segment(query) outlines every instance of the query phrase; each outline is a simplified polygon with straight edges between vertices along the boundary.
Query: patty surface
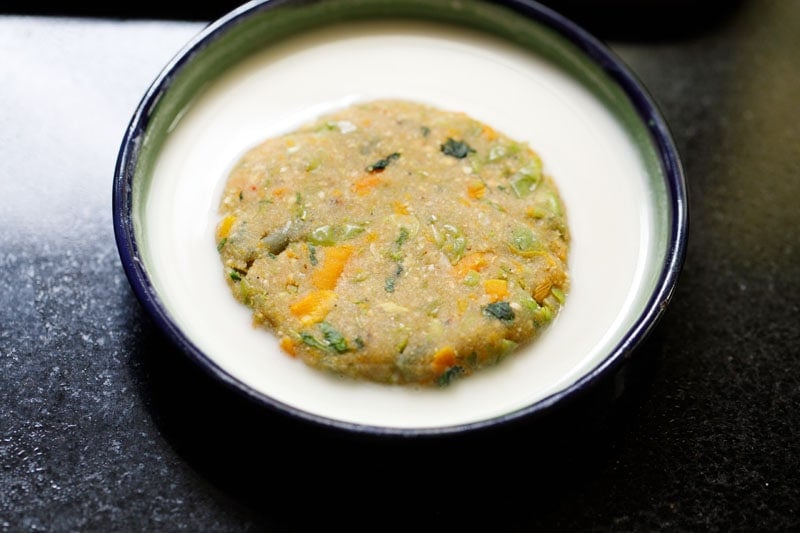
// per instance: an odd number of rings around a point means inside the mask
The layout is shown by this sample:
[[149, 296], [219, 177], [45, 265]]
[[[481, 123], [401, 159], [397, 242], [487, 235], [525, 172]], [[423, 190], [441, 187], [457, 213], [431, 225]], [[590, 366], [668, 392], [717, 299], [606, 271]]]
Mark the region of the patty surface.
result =
[[284, 351], [316, 368], [351, 378], [397, 384], [444, 385], [503, 359], [534, 337], [556, 317], [570, 286], [567, 267], [569, 235], [565, 209], [554, 181], [543, 169], [542, 161], [526, 143], [518, 142], [467, 115], [410, 101], [385, 100], [360, 103], [330, 114], [296, 131], [269, 139], [246, 152], [230, 172], [220, 204], [220, 220], [216, 229], [216, 243], [233, 296], [253, 310], [253, 323], [273, 331]]

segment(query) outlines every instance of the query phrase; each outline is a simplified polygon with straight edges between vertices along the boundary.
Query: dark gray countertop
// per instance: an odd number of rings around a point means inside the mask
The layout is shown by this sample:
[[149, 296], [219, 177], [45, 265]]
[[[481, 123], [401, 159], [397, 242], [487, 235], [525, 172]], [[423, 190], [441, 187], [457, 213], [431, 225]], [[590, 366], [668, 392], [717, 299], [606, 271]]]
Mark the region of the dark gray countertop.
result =
[[339, 525], [358, 530], [459, 529], [601, 531], [800, 531], [800, 1], [753, 0], [730, 4], [730, 11], [690, 32], [659, 32], [656, 38], [607, 35], [606, 40], [647, 86], [669, 123], [684, 161], [690, 196], [690, 232], [687, 258], [674, 299], [655, 331], [637, 353], [628, 386], [602, 416], [577, 415], [545, 425], [465, 441], [384, 444], [329, 437], [275, 418], [213, 383], [166, 343], [133, 296], [118, 259], [111, 221], [111, 183], [117, 150], [131, 113], [156, 73], [205, 23], [166, 20], [0, 15], [0, 340], [0, 531], [175, 531], [308, 530]]

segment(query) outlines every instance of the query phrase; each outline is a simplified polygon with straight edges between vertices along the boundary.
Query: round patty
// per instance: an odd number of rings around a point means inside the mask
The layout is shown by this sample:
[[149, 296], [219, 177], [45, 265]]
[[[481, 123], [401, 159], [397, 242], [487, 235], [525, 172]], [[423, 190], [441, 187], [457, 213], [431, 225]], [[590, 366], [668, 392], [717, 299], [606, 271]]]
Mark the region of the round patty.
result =
[[351, 378], [398, 384], [443, 385], [502, 359], [533, 338], [557, 315], [568, 289], [567, 263], [569, 236], [564, 207], [555, 185], [533, 149], [462, 113], [443, 110], [414, 102], [388, 100], [360, 103], [328, 115], [296, 131], [267, 140], [246, 152], [231, 171], [221, 201], [216, 243], [233, 296], [253, 310], [254, 323], [275, 332], [284, 351], [311, 366]]

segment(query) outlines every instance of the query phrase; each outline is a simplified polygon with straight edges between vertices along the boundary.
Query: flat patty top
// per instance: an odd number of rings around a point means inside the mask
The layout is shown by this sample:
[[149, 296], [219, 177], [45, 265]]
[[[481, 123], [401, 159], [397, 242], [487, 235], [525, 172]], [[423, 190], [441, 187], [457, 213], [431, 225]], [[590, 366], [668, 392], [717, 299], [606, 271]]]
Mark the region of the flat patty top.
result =
[[253, 310], [254, 322], [276, 333], [284, 350], [313, 367], [356, 379], [399, 384], [443, 385], [501, 360], [537, 335], [558, 313], [569, 287], [567, 267], [569, 236], [565, 210], [556, 186], [535, 151], [467, 115], [409, 101], [385, 100], [361, 103], [330, 114], [298, 130], [267, 140], [246, 152], [231, 171], [223, 193], [216, 238], [227, 281], [235, 297]]

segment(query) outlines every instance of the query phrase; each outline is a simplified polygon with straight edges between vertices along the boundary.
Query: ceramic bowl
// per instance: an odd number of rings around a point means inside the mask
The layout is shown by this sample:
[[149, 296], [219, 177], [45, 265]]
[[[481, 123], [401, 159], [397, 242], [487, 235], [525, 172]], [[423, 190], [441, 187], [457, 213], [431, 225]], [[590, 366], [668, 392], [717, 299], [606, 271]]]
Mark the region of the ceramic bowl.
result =
[[[502, 2], [405, 0], [270, 1], [250, 1], [207, 26], [166, 65], [143, 97], [122, 140], [114, 181], [113, 216], [120, 258], [136, 296], [157, 325], [195, 363], [228, 386], [270, 410], [321, 427], [362, 434], [412, 436], [457, 434], [514, 423], [532, 423], [618, 370], [656, 326], [673, 293], [685, 253], [687, 234], [687, 198], [681, 163], [665, 121], [651, 97], [627, 67], [601, 42], [560, 14], [529, 0], [507, 0]], [[569, 258], [571, 289], [564, 309], [534, 343], [495, 366], [440, 389], [356, 382], [325, 375], [282, 353], [272, 333], [252, 326], [250, 311], [234, 300], [226, 284], [214, 240], [221, 189], [232, 163], [249, 147], [326, 112], [362, 100], [387, 97], [410, 99], [465, 112], [513, 138], [530, 143], [560, 188], [567, 210], [572, 240]]]

